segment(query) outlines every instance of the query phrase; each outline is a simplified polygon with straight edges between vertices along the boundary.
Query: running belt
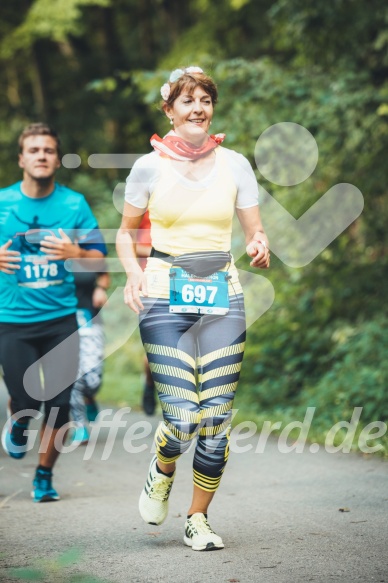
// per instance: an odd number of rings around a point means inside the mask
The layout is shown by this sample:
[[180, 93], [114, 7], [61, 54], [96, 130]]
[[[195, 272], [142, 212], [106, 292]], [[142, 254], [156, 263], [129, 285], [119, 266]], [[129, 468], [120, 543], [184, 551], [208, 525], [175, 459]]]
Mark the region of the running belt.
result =
[[232, 259], [231, 253], [222, 251], [213, 251], [189, 253], [178, 256], [174, 256], [157, 250], [152, 247], [150, 256], [161, 259], [173, 265], [181, 267], [188, 272], [201, 277], [209, 275], [224, 268]]

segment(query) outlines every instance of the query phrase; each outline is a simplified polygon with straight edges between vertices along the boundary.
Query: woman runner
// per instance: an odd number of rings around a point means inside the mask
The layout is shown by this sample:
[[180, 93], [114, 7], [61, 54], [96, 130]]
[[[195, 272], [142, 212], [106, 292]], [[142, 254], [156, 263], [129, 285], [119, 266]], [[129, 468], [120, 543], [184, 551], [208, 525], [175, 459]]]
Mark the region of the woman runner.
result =
[[[185, 524], [184, 543], [194, 550], [216, 550], [224, 547], [223, 541], [211, 528], [207, 519], [209, 505], [218, 487], [228, 458], [232, 408], [243, 357], [246, 330], [243, 293], [230, 251], [233, 214], [236, 212], [245, 236], [251, 267], [269, 268], [268, 242], [259, 215], [257, 182], [249, 162], [240, 154], [220, 146], [225, 134], [208, 135], [217, 98], [217, 88], [213, 80], [197, 66], [174, 70], [161, 89], [163, 111], [174, 128], [162, 139], [155, 134], [150, 140], [154, 150], [137, 161], [127, 180], [123, 218], [117, 237], [117, 251], [127, 275], [124, 297], [125, 303], [140, 316], [140, 331], [163, 412], [163, 420], [155, 434], [156, 455], [151, 461], [146, 483], [139, 500], [140, 514], [147, 523], [160, 525], [167, 517], [169, 496], [174, 480], [177, 460], [195, 440], [193, 467], [193, 495]], [[144, 273], [137, 262], [133, 244], [140, 221], [148, 208], [151, 225], [152, 251]]]

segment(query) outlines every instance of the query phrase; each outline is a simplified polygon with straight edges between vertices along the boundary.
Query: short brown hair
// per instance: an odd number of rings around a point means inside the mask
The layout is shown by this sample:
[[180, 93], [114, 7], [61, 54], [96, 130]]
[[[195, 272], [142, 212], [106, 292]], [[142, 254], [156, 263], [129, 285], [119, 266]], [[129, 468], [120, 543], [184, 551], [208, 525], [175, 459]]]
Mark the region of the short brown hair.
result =
[[44, 123], [38, 123], [31, 124], [24, 128], [18, 139], [19, 153], [22, 153], [23, 149], [24, 141], [27, 137], [37, 135], [48, 135], [54, 138], [56, 142], [57, 146], [57, 150], [58, 156], [60, 156], [61, 150], [61, 144], [60, 139], [56, 131], [50, 126]]
[[170, 107], [179, 95], [185, 90], [186, 90], [190, 96], [199, 85], [211, 98], [213, 106], [217, 103], [218, 97], [218, 92], [217, 87], [212, 78], [204, 73], [189, 73], [185, 72], [174, 82], [169, 82], [170, 88], [170, 94], [167, 101], [163, 101], [163, 106], [166, 105]]

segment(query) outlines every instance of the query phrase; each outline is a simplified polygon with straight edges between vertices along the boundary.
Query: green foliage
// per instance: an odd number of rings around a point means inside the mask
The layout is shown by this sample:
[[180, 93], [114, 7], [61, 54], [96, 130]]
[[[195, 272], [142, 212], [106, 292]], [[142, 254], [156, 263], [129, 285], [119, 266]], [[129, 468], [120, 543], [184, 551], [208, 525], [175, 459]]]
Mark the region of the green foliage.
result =
[[304, 0], [277, 0], [270, 9], [269, 14], [277, 32], [279, 32], [281, 46], [292, 50], [298, 62], [322, 63], [333, 68], [344, 67], [351, 67], [356, 69], [363, 65], [369, 69], [382, 64], [387, 65], [387, 39], [385, 33], [388, 16], [387, 7], [378, 0], [371, 0], [367, 2], [354, 2], [350, 0], [318, 0], [313, 3], [309, 3]]
[[[355, 407], [362, 407], [362, 412], [358, 434], [367, 424], [379, 421], [388, 422], [388, 364], [385, 355], [388, 339], [387, 315], [377, 315], [370, 320], [361, 320], [359, 310], [356, 317], [325, 321], [331, 314], [330, 301], [324, 310], [318, 310], [319, 300], [311, 290], [303, 292], [301, 286], [285, 284], [286, 294], [293, 294], [294, 304], [287, 309], [282, 298], [276, 301], [270, 312], [261, 318], [254, 328], [249, 331], [245, 362], [235, 405], [254, 419], [271, 419], [287, 423], [304, 417], [307, 407], [316, 407], [314, 418], [314, 432], [308, 437], [321, 444], [325, 441], [329, 429], [337, 422], [350, 420]], [[378, 442], [384, 454], [388, 455], [388, 435]]]
[[[340, 321], [320, 331], [317, 327], [302, 326], [283, 319], [280, 313], [280, 320], [277, 327], [281, 333], [274, 339], [265, 337], [269, 327], [266, 321], [260, 323], [260, 342], [257, 332], [252, 334], [250, 345], [247, 350], [247, 358], [249, 362], [255, 361], [252, 367], [244, 373], [242, 381], [242, 392], [249, 391], [249, 399], [258, 413], [263, 409], [293, 406], [314, 406], [323, 411], [334, 422], [347, 417], [354, 407], [363, 407], [363, 418], [365, 422], [388, 419], [388, 365], [385, 357], [388, 335], [385, 318], [362, 323], [353, 327], [346, 322]], [[274, 321], [269, 325], [273, 329]]]
[[29, 49], [37, 39], [46, 38], [58, 42], [62, 42], [66, 40], [69, 34], [76, 36], [80, 36], [84, 31], [82, 24], [82, 8], [86, 6], [109, 6], [111, 0], [36, 0], [28, 11], [25, 18], [22, 23], [11, 32], [2, 42], [0, 49], [0, 58], [11, 58], [16, 51]]
[[302, 399], [302, 403], [312, 403], [331, 417], [334, 422], [347, 418], [355, 407], [363, 407], [362, 420], [367, 423], [379, 420], [388, 421], [388, 362], [386, 358], [386, 348], [388, 344], [388, 318], [381, 318], [361, 324], [353, 329], [347, 326], [337, 329], [333, 336], [333, 349], [327, 358], [330, 368], [311, 389], [307, 390]]

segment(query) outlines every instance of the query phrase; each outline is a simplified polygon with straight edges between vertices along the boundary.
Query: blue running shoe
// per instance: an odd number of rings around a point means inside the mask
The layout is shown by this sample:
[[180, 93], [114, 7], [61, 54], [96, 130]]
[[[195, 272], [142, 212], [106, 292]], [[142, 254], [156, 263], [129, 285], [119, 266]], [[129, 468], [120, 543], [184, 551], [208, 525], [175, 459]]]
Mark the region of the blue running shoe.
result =
[[97, 404], [92, 398], [89, 398], [90, 402], [86, 404], [86, 415], [89, 422], [94, 423], [98, 415], [99, 411]]
[[72, 436], [72, 441], [73, 443], [77, 443], [80, 445], [85, 445], [88, 443], [89, 439], [89, 433], [87, 427], [83, 425], [79, 425], [74, 428], [74, 432]]
[[28, 435], [25, 435], [25, 431], [28, 427], [28, 423], [23, 424], [15, 420], [10, 416], [4, 426], [2, 432], [1, 440], [4, 451], [11, 457], [15, 459], [20, 459], [24, 457], [27, 451]]
[[34, 502], [48, 502], [60, 500], [60, 497], [57, 492], [52, 486], [52, 472], [39, 469], [37, 469], [33, 483], [33, 489], [31, 493]]

